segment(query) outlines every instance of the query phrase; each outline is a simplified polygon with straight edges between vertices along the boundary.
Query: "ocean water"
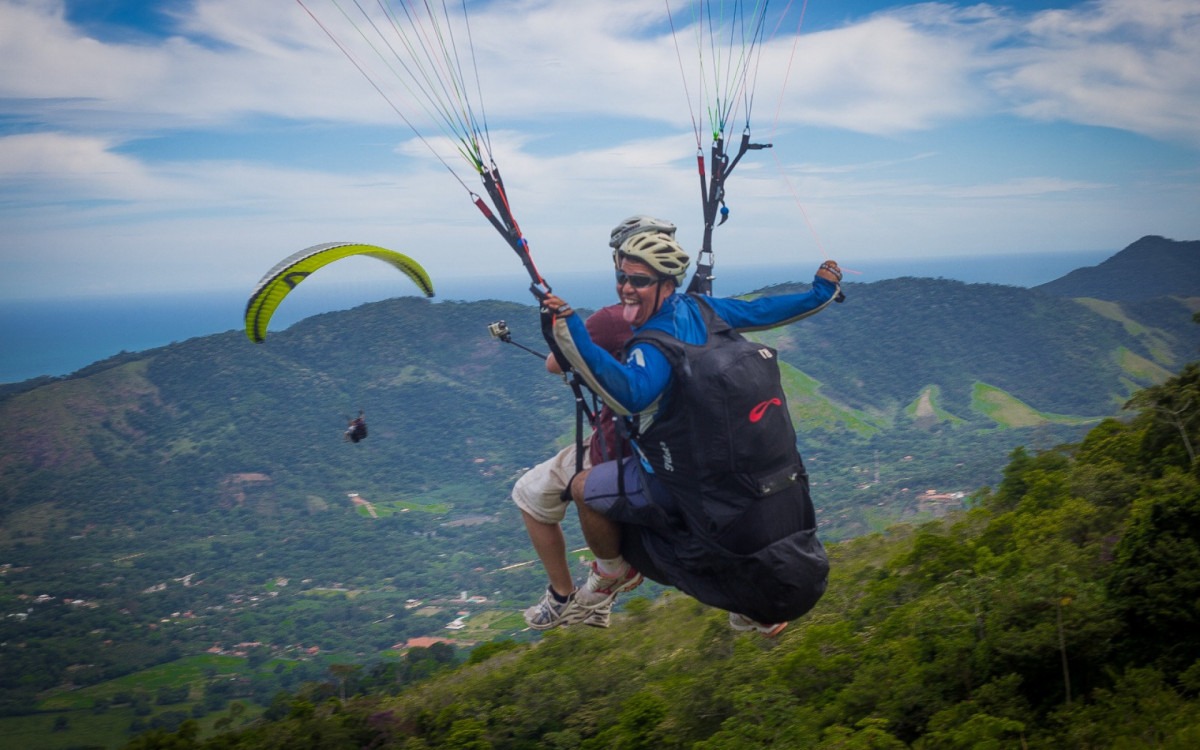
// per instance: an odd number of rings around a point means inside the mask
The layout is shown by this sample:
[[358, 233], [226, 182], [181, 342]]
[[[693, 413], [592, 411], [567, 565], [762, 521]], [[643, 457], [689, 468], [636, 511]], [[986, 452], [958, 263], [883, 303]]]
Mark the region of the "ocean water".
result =
[[[14, 383], [45, 375], [64, 376], [121, 352], [139, 352], [196, 337], [242, 329], [247, 292], [228, 291], [189, 295], [88, 298], [61, 300], [0, 300], [0, 383]], [[971, 283], [991, 283], [1030, 287], [1053, 280], [1075, 269], [1099, 264], [1114, 253], [1107, 251], [1030, 255], [1026, 256], [981, 256], [907, 262], [865, 263], [846, 274], [846, 281], [864, 283], [905, 276], [953, 279]], [[278, 308], [269, 330], [279, 331], [316, 313], [347, 309], [396, 294], [395, 284], [323, 287], [312, 283], [298, 289]], [[527, 278], [520, 273], [438, 280], [438, 301], [496, 299], [534, 305]], [[713, 288], [718, 295], [742, 293], [785, 281], [807, 281], [810, 277], [793, 266], [747, 266], [727, 269], [718, 266]], [[594, 273], [557, 274], [551, 278], [555, 292], [579, 308], [597, 308], [614, 300], [610, 282], [597, 283]]]

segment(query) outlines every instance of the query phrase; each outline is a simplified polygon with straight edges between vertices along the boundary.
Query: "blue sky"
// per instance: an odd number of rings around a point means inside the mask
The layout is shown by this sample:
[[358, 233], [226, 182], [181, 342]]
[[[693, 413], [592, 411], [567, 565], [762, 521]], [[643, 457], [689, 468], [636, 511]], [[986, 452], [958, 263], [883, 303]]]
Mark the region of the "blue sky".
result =
[[[471, 204], [466, 190], [432, 154], [443, 142], [421, 112], [392, 96], [428, 141], [422, 142], [295, 0], [87, 0], [0, 0], [0, 297], [11, 299], [249, 290], [274, 262], [306, 246], [333, 241], [369, 242], [410, 254], [437, 279], [521, 271], [517, 259]], [[897, 261], [1008, 254], [1027, 262], [1029, 254], [1120, 249], [1145, 234], [1200, 240], [1200, 4], [1192, 0], [1120, 0], [988, 4], [815, 1], [776, 4], [786, 16], [761, 49], [751, 121], [753, 139], [775, 147], [747, 155], [728, 182], [729, 222], [714, 235], [718, 267], [788, 264], [802, 280], [827, 256], [857, 270]], [[495, 159], [542, 274], [607, 270], [607, 229], [630, 213], [649, 213], [676, 221], [684, 247], [698, 246], [701, 224], [693, 112], [701, 98], [692, 71], [697, 44], [685, 2], [648, 0], [470, 1], [471, 31]], [[304, 2], [349, 47], [355, 38], [329, 0]], [[381, 269], [368, 260], [341, 273], [372, 277]], [[459, 160], [452, 170], [477, 191], [478, 178]]]

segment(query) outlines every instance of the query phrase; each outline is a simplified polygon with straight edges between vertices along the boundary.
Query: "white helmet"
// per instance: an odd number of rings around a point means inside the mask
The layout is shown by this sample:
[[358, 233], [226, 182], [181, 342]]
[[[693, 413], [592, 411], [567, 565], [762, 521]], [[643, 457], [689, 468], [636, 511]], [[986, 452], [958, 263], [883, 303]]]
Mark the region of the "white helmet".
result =
[[650, 231], [660, 232], [673, 237], [677, 227], [670, 222], [643, 215], [635, 215], [624, 220], [611, 230], [609, 246], [616, 251], [631, 236], [638, 233]]
[[644, 263], [663, 276], [673, 278], [676, 287], [681, 286], [687, 273], [690, 260], [689, 256], [675, 240], [671, 233], [648, 231], [635, 234], [627, 239], [614, 254], [614, 262], [619, 268], [620, 258], [628, 258]]

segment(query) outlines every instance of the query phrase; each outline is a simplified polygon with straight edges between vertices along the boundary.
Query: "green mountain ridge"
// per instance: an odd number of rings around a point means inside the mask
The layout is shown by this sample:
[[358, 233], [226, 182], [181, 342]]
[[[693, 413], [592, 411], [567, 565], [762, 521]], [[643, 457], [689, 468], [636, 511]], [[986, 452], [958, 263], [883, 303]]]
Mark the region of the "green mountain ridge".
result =
[[1167, 297], [1196, 297], [1200, 290], [1200, 241], [1179, 241], [1152, 235], [1141, 238], [1097, 266], [1077, 269], [1059, 278], [1035, 287], [1039, 291], [1061, 297], [1080, 298], [1087, 297], [1124, 302], [1130, 302]]

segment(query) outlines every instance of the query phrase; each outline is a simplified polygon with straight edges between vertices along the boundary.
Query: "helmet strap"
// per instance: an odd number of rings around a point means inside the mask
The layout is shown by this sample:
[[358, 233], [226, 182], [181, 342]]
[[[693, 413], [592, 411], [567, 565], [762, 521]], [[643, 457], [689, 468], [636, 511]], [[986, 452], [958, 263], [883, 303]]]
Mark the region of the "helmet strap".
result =
[[656, 315], [661, 308], [663, 302], [662, 297], [663, 281], [670, 280], [674, 285], [674, 279], [671, 277], [660, 276], [659, 282], [656, 285], [656, 296], [654, 310]]

